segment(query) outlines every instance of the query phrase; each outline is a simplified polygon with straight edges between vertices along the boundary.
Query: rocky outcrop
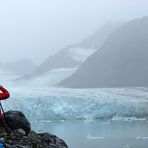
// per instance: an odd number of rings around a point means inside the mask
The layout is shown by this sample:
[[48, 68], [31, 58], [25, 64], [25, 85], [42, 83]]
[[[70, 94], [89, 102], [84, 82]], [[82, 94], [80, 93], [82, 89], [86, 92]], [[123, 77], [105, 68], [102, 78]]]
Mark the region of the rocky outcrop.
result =
[[33, 131], [30, 132], [28, 136], [25, 136], [22, 131], [17, 130], [12, 134], [11, 135], [11, 136], [6, 135], [6, 134], [3, 130], [3, 133], [0, 133], [1, 141], [3, 141], [4, 145], [5, 148], [68, 148], [68, 147], [65, 142], [61, 139], [60, 139], [54, 135], [52, 135], [48, 133], [46, 133], [38, 134]]
[[23, 113], [19, 111], [13, 111], [11, 110], [7, 112], [6, 111], [5, 115], [7, 122], [12, 130], [23, 129], [26, 133], [26, 135], [28, 135], [31, 129], [31, 126], [29, 122]]
[[[31, 127], [29, 122], [26, 118], [24, 114], [18, 111], [7, 111], [5, 117], [6, 115], [6, 121], [1, 124], [0, 129], [0, 140], [4, 145], [5, 148], [68, 148], [68, 147], [64, 141], [56, 136], [49, 133], [39, 133], [39, 134], [31, 130]], [[7, 124], [12, 130], [9, 134], [6, 131], [6, 125], [4, 127], [4, 124]]]

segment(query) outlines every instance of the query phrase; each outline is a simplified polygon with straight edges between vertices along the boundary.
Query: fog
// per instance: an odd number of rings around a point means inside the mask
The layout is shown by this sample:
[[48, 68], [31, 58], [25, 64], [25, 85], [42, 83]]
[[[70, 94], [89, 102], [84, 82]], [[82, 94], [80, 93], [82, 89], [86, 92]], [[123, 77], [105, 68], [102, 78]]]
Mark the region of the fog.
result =
[[148, 15], [148, 0], [12, 0], [6, 0], [4, 1], [0, 0], [0, 62], [4, 62], [3, 63], [20, 59], [25, 58], [29, 58], [39, 64], [45, 60], [48, 56], [52, 55], [65, 46], [69, 44], [72, 44], [80, 41], [94, 32], [106, 23], [111, 21], [126, 21], [130, 19], [142, 16]]

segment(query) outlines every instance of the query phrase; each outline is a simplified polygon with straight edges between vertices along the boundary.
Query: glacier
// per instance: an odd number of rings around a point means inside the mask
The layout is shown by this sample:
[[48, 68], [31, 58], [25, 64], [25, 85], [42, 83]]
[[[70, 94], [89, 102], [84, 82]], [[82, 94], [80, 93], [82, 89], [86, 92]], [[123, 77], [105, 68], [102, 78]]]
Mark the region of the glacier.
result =
[[40, 76], [35, 77], [35, 76], [30, 79], [27, 78], [17, 79], [7, 83], [9, 83], [9, 85], [13, 85], [23, 87], [27, 86], [32, 87], [50, 87], [55, 85], [61, 81], [68, 77], [73, 73], [76, 71], [77, 67], [75, 68], [64, 68], [54, 69], [50, 71], [49, 71], [44, 74]]
[[97, 120], [129, 120], [127, 121], [136, 120], [147, 120], [148, 114], [148, 88], [112, 88], [90, 89], [74, 89], [60, 88], [40, 87], [42, 88], [36, 87], [15, 87], [9, 86], [8, 90], [9, 90], [11, 94], [11, 98], [5, 101], [2, 101], [5, 111], [10, 110], [19, 110], [25, 113], [25, 114], [30, 121], [43, 121], [50, 122], [54, 121], [75, 120], [90, 120], [88, 121]]

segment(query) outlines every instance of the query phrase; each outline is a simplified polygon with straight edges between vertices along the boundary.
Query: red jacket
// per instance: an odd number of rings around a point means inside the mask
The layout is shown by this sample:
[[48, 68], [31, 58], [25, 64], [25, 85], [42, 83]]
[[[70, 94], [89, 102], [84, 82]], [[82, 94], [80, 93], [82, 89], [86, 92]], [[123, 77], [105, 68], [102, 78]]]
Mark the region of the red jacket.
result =
[[1, 89], [2, 93], [0, 93], [0, 100], [4, 100], [10, 97], [10, 94], [9, 93], [4, 87], [0, 86], [0, 91]]

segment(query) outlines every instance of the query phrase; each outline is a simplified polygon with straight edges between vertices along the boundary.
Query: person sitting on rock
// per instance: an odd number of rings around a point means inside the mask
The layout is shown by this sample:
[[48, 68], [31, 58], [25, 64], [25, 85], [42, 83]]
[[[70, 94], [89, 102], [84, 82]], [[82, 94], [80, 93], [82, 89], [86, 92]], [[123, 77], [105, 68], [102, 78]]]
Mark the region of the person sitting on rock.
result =
[[[0, 84], [0, 91], [3, 93], [0, 93], [0, 100], [4, 100], [10, 97], [10, 95], [8, 91], [2, 86]], [[2, 118], [3, 114], [1, 110], [0, 111], [0, 118]]]

